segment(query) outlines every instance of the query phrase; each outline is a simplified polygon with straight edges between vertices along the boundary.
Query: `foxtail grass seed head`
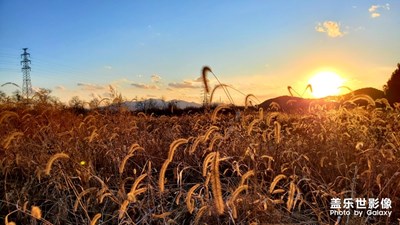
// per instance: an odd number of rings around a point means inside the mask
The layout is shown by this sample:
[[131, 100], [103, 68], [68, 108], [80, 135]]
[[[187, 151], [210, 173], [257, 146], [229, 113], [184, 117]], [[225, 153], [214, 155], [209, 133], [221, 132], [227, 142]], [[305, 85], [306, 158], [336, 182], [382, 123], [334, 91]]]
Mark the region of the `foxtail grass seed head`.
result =
[[45, 171], [45, 175], [50, 175], [51, 169], [54, 162], [58, 159], [67, 159], [70, 157], [67, 154], [63, 153], [58, 153], [54, 155], [49, 159], [49, 160], [46, 165]]
[[208, 83], [207, 74], [208, 72], [212, 72], [210, 68], [208, 66], [204, 66], [202, 70], [202, 79], [204, 84], [204, 88], [206, 92], [207, 93], [211, 92], [209, 91], [209, 87]]
[[219, 158], [220, 153], [217, 151], [214, 157], [211, 170], [211, 179], [212, 191], [214, 199], [214, 203], [216, 210], [217, 214], [222, 215], [224, 212], [224, 202], [222, 196], [222, 189], [220, 180], [219, 163]]
[[39, 207], [35, 206], [32, 206], [31, 209], [31, 213], [32, 217], [33, 217], [39, 220], [42, 218], [42, 213]]

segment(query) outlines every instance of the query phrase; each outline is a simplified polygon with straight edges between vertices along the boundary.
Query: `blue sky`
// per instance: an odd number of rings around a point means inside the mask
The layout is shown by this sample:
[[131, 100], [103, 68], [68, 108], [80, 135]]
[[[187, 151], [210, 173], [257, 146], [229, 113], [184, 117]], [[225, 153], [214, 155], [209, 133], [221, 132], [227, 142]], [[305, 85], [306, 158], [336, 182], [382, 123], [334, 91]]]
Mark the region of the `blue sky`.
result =
[[[152, 1], [35, 1], [1, 0], [0, 5], [0, 84], [8, 82], [22, 83], [22, 74], [20, 68], [20, 55], [23, 47], [28, 47], [32, 62], [32, 85], [36, 88], [47, 88], [53, 90], [53, 94], [65, 102], [75, 95], [87, 100], [98, 95], [106, 98], [110, 84], [128, 98], [149, 98], [182, 99], [201, 102], [201, 84], [197, 79], [204, 64], [210, 66], [223, 83], [229, 84], [245, 93], [253, 93], [262, 100], [285, 94], [288, 84], [300, 91], [306, 86], [310, 77], [320, 70], [334, 70], [346, 80], [346, 85], [354, 89], [369, 86], [381, 88], [400, 61], [400, 30], [399, 1], [349, 1]], [[9, 94], [16, 90], [13, 86], [4, 86], [1, 90]], [[239, 105], [244, 97], [237, 93], [236, 100]], [[211, 85], [216, 81], [210, 78]], [[225, 100], [221, 92], [220, 99]]]

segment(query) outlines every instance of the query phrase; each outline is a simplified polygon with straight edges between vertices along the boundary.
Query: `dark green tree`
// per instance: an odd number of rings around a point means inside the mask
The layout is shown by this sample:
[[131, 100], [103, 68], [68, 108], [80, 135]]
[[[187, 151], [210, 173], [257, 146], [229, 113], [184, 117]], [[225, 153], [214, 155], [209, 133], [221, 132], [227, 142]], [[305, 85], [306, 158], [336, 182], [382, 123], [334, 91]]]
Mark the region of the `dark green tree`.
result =
[[393, 72], [390, 78], [387, 82], [387, 84], [383, 87], [387, 100], [392, 104], [396, 102], [400, 102], [400, 63], [398, 63], [397, 66], [396, 70]]

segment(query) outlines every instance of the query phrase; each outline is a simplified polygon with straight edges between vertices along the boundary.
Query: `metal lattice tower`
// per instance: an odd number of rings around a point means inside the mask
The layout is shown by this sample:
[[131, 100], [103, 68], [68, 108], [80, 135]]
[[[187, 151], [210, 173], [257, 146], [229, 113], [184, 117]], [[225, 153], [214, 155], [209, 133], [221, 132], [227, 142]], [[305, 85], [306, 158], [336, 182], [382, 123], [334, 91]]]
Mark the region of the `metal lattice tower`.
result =
[[203, 89], [202, 88], [201, 93], [202, 103], [204, 107], [208, 107], [209, 103], [209, 97], [210, 97], [208, 93]]
[[32, 93], [32, 88], [30, 75], [31, 67], [29, 66], [31, 62], [32, 61], [27, 58], [31, 56], [30, 55], [27, 51], [28, 48], [23, 48], [24, 52], [25, 53], [21, 54], [21, 58], [23, 59], [21, 62], [22, 67], [23, 79], [22, 92], [22, 96], [28, 99], [29, 97]]

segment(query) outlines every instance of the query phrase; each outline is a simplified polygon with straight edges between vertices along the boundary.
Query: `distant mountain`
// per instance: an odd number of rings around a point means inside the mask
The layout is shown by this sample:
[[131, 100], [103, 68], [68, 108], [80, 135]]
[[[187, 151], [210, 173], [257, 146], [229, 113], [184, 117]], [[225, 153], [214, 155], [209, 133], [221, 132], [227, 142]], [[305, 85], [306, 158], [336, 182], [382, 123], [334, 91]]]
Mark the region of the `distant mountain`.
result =
[[286, 112], [307, 112], [310, 105], [315, 104], [324, 105], [330, 108], [336, 108], [345, 101], [350, 100], [353, 96], [362, 95], [367, 95], [374, 100], [386, 97], [383, 91], [373, 88], [368, 87], [368, 88], [359, 89], [347, 94], [339, 96], [329, 96], [324, 98], [314, 99], [307, 99], [298, 97], [290, 96], [282, 96], [266, 100], [262, 103], [259, 106], [267, 110], [269, 109], [273, 109]]
[[375, 99], [385, 98], [385, 95], [383, 91], [374, 88], [368, 87], [366, 88], [362, 88], [354, 91], [343, 96], [346, 98], [350, 98], [354, 96], [355, 95], [367, 95], [371, 97], [372, 99], [377, 100]]
[[161, 110], [166, 109], [171, 105], [173, 105], [178, 109], [195, 108], [199, 108], [203, 105], [194, 102], [190, 102], [182, 100], [175, 100], [165, 101], [161, 99], [156, 99], [150, 98], [152, 99], [148, 99], [140, 101], [127, 101], [123, 103], [123, 106], [127, 107], [129, 110], [134, 111], [139, 111], [149, 109], [157, 109]]

